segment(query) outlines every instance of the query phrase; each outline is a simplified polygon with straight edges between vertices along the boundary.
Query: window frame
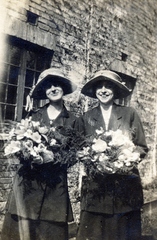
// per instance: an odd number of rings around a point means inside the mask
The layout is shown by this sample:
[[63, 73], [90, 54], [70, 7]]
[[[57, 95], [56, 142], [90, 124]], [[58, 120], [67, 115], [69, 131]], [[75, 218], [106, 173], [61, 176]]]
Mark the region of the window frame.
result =
[[[10, 36], [8, 36], [7, 41], [6, 43], [11, 46], [16, 47], [21, 50], [20, 51], [20, 55], [19, 66], [16, 66], [17, 68], [19, 67], [19, 69], [17, 81], [17, 87], [16, 92], [17, 90], [17, 95], [15, 104], [9, 103], [7, 102], [6, 93], [5, 91], [5, 99], [0, 102], [1, 106], [3, 106], [3, 109], [7, 109], [7, 107], [11, 106], [11, 105], [15, 107], [14, 112], [14, 116], [10, 117], [10, 118], [6, 116], [6, 112], [4, 111], [5, 117], [4, 115], [4, 119], [1, 120], [5, 122], [9, 120], [18, 121], [19, 121], [23, 118], [24, 98], [25, 88], [30, 89], [31, 89], [31, 86], [29, 87], [25, 85], [26, 81], [26, 70], [31, 71], [35, 75], [39, 75], [42, 71], [51, 66], [52, 59], [54, 52], [54, 51], [38, 45], [22, 39], [16, 37]], [[36, 67], [29, 68], [26, 63], [27, 61], [27, 53], [30, 52], [30, 51], [34, 53], [36, 63], [33, 65]], [[3, 62], [2, 60], [2, 64], [6, 65], [6, 71], [3, 71], [6, 73], [8, 66], [9, 68], [9, 74], [10, 72], [10, 66], [14, 65], [10, 62], [10, 56], [12, 55], [9, 55], [9, 61], [8, 58], [8, 51]], [[46, 60], [46, 63], [43, 63], [43, 69], [39, 70], [37, 68], [37, 59], [41, 57], [42, 57], [42, 53]], [[6, 86], [9, 90], [9, 88], [12, 84], [5, 80], [9, 80], [8, 75], [8, 71], [7, 73], [7, 78], [5, 79], [4, 80], [2, 75], [2, 80], [0, 80], [0, 82], [5, 89]], [[37, 81], [37, 79], [34, 80]]]

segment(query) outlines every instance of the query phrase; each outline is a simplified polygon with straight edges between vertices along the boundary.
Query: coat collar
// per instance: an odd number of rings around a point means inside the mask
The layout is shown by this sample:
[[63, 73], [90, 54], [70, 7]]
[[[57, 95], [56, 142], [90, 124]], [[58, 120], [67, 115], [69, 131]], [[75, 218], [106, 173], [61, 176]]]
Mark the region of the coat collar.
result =
[[[63, 108], [61, 112], [58, 116], [54, 121], [54, 124], [57, 125], [64, 125], [64, 119], [69, 118], [69, 113], [63, 104]], [[41, 117], [42, 121], [42, 124], [46, 125], [50, 125], [50, 120], [48, 116], [47, 111], [48, 104], [47, 104], [39, 110], [40, 112]]]
[[112, 110], [109, 123], [109, 130], [116, 130], [120, 128], [121, 126], [121, 125], [122, 121], [121, 123], [122, 115], [121, 108], [119, 107], [117, 106], [119, 105], [113, 104]]
[[[118, 106], [118, 105], [114, 103], [112, 107], [111, 115], [110, 117], [108, 129], [110, 130], [113, 129], [111, 130], [116, 130], [120, 128], [121, 124], [122, 113], [120, 106]], [[97, 105], [99, 106], [94, 109], [93, 120], [94, 120], [96, 125], [101, 126], [103, 126], [106, 131], [105, 127], [105, 124], [103, 118], [100, 107], [100, 105]]]

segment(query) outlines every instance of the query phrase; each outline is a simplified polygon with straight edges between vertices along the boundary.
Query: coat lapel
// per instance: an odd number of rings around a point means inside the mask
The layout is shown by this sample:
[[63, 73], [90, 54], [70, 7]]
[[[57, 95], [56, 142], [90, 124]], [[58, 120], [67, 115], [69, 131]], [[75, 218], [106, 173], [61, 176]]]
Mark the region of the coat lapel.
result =
[[[65, 122], [65, 119], [69, 118], [69, 114], [65, 107], [63, 107], [63, 109], [61, 113], [59, 115], [54, 121], [53, 124], [56, 126], [64, 126]], [[43, 125], [50, 126], [50, 120], [47, 113], [47, 109], [48, 105], [46, 105], [40, 110], [39, 115], [39, 120], [42, 124]]]
[[116, 104], [113, 104], [112, 110], [109, 122], [109, 126], [108, 129], [110, 130], [114, 130], [114, 131], [121, 128], [122, 120], [122, 114], [120, 110], [120, 108], [118, 108]]
[[[113, 104], [112, 109], [112, 110], [109, 122], [108, 130], [114, 130], [114, 131], [121, 128], [122, 122], [122, 114], [119, 107], [115, 104]], [[93, 128], [98, 129], [100, 129], [101, 126], [106, 132], [106, 128], [105, 124], [100, 107], [101, 106], [99, 106], [95, 108], [92, 114], [91, 118], [88, 119], [88, 121], [91, 126], [93, 125]]]
[[95, 108], [91, 116], [91, 121], [90, 126], [92, 122], [93, 126], [93, 127], [96, 131], [96, 129], [100, 129], [101, 126], [105, 131], [106, 129], [105, 124], [102, 114], [100, 107], [101, 106], [99, 106]]

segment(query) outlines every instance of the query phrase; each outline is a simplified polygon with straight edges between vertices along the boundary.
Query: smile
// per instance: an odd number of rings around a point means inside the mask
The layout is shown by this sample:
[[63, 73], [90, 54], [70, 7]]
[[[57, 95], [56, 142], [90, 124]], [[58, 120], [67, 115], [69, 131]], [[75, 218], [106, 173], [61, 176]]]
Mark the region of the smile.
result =
[[56, 96], [59, 94], [59, 91], [55, 90], [53, 91], [52, 91], [47, 95]]
[[98, 95], [102, 97], [108, 97], [112, 95], [109, 93], [104, 93], [106, 92], [102, 93], [104, 92], [100, 92]]
[[58, 97], [60, 95], [57, 93], [51, 93], [46, 96], [50, 97]]

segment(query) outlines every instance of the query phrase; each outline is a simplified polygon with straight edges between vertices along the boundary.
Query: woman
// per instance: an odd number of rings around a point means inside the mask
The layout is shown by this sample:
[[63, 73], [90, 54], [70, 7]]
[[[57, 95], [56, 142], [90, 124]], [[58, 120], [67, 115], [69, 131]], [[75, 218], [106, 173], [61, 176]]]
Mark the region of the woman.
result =
[[[67, 174], [65, 166], [60, 167], [56, 164], [55, 166], [52, 162], [46, 162], [46, 158], [43, 164], [36, 165], [38, 173], [34, 173], [32, 169], [22, 166], [18, 171], [15, 177], [12, 191], [8, 203], [8, 210], [6, 215], [2, 232], [2, 240], [41, 240], [68, 240], [68, 221], [72, 221], [72, 214], [69, 201], [67, 182]], [[75, 117], [65, 109], [63, 102], [63, 95], [71, 93], [77, 88], [69, 79], [67, 79], [59, 69], [51, 68], [42, 72], [35, 87], [32, 92], [32, 98], [39, 99], [49, 99], [49, 103], [35, 112], [31, 112], [32, 121], [39, 121], [42, 126], [52, 127], [59, 126], [68, 126], [72, 127]], [[34, 159], [34, 163], [37, 163], [38, 159]], [[41, 179], [47, 180], [43, 183]], [[24, 175], [26, 179], [22, 179]]]
[[[85, 175], [82, 180], [81, 212], [79, 230], [77, 236], [77, 240], [139, 240], [141, 235], [141, 227], [140, 208], [142, 207], [143, 201], [142, 188], [138, 171], [135, 167], [132, 171], [132, 174], [128, 175], [116, 174], [97, 175], [92, 179]], [[102, 70], [97, 72], [91, 80], [85, 84], [82, 90], [83, 94], [90, 97], [97, 98], [99, 102], [99, 106], [87, 112], [76, 121], [76, 127], [86, 135], [94, 135], [95, 131], [102, 127], [104, 131], [121, 129], [124, 132], [131, 132], [134, 144], [136, 145], [140, 152], [141, 159], [145, 156], [147, 149], [143, 128], [139, 117], [133, 108], [117, 105], [114, 103], [114, 99], [122, 98], [130, 95], [130, 90], [125, 85], [119, 75], [111, 71], [106, 70]]]

